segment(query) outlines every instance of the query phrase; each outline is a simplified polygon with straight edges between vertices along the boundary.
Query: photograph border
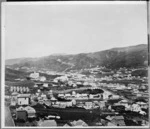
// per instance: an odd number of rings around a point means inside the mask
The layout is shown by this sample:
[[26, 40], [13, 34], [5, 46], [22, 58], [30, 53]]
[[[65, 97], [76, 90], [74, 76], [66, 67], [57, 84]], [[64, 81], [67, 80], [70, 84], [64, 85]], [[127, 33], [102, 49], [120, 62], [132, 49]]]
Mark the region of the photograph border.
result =
[[[5, 124], [4, 119], [5, 117], [4, 112], [4, 90], [5, 92], [4, 88], [5, 80], [4, 82], [5, 74], [4, 76], [5, 70], [5, 38], [5, 25], [4, 27], [5, 19], [5, 11], [3, 6], [6, 4], [4, 3], [8, 4], [8, 2], [2, 1], [1, 6], [1, 89], [1, 101], [1, 121], [2, 123], [0, 124], [2, 128], [40, 128], [38, 127], [7, 127], [3, 124]], [[45, 2], [22, 2], [24, 3], [18, 2], [9, 2], [9, 4], [30, 4], [61, 4], [59, 3], [68, 4], [72, 4], [76, 3], [77, 4], [81, 4], [82, 2], [88, 4], [94, 4], [98, 2], [99, 3], [100, 1], [68, 1], [51, 1], [47, 2], [43, 1]], [[147, 13], [148, 17], [147, 20], [149, 24], [148, 24], [148, 56], [148, 58], [149, 56], [148, 61], [150, 57], [149, 46], [150, 32], [149, 28], [150, 24], [149, 22], [150, 20], [149, 7], [150, 3], [148, 0], [147, 5], [148, 10]], [[143, 126], [141, 127], [137, 126], [128, 126], [124, 127], [116, 127], [119, 128], [143, 128], [141, 129], [149, 128], [149, 126]], [[108, 128], [115, 128], [113, 127], [106, 126], [99, 127], [95, 126], [97, 127], [89, 126], [91, 127], [81, 127], [84, 128], [101, 128], [99, 129]], [[130, 2], [128, 1], [108, 1], [109, 3], [112, 2], [112, 4], [118, 3]], [[40, 127], [43, 128], [79, 128], [77, 127]], [[148, 75], [149, 79], [148, 84], [150, 86], [150, 67], [148, 63]], [[133, 3], [137, 2], [139, 1], [130, 1]], [[149, 104], [150, 102], [150, 94], [149, 96]], [[105, 5], [106, 2], [107, 1], [103, 1]], [[146, 2], [144, 1], [140, 1], [140, 3], [142, 2]], [[149, 89], [149, 95], [150, 93], [150, 88]], [[150, 114], [149, 117], [150, 118]], [[149, 120], [150, 123], [150, 119]], [[150, 107], [149, 108], [150, 110]]]

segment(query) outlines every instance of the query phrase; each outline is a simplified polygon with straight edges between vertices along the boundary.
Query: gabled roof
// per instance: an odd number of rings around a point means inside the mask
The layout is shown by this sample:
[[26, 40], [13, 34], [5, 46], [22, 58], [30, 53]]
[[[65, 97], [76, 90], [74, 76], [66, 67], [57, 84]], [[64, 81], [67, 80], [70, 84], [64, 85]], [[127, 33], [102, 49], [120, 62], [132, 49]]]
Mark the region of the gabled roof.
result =
[[116, 125], [110, 122], [108, 122], [107, 126], [116, 126]]
[[71, 127], [67, 124], [65, 124], [64, 127]]
[[106, 119], [111, 121], [114, 117], [107, 116]]
[[121, 120], [125, 118], [122, 116], [114, 116], [114, 119]]
[[44, 120], [44, 121], [40, 123], [41, 128], [42, 127], [46, 127], [57, 126], [57, 124], [55, 120]]
[[28, 94], [20, 94], [16, 97], [21, 98], [28, 97], [28, 98], [32, 95]]
[[74, 126], [88, 126], [83, 120], [79, 119], [78, 121], [73, 121], [72, 124]]

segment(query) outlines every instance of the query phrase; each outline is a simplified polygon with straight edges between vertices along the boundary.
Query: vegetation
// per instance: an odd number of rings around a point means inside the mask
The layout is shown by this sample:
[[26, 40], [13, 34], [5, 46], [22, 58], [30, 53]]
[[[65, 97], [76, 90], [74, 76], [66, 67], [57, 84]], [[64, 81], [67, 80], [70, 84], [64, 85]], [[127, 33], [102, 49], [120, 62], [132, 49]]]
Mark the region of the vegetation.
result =
[[132, 76], [134, 76], [147, 77], [148, 75], [148, 70], [145, 70], [141, 69], [143, 70], [139, 69], [141, 70], [136, 70], [131, 73]]
[[29, 73], [21, 71], [14, 70], [12, 69], [6, 68], [5, 71], [5, 80], [8, 81], [14, 81], [15, 79], [22, 78], [26, 78], [26, 77]]
[[45, 57], [32, 59], [33, 58], [25, 59], [17, 59], [19, 60], [14, 59], [14, 63], [13, 64], [13, 60], [8, 60], [6, 61], [6, 65], [13, 65], [10, 67], [20, 67], [25, 66], [31, 68], [29, 67], [44, 68], [49, 70], [58, 71], [64, 71], [68, 69], [80, 69], [87, 68], [99, 65], [100, 66], [105, 66], [108, 68], [112, 69], [116, 69], [121, 67], [134, 68], [141, 66], [147, 66], [148, 56], [148, 52], [146, 43], [141, 45], [134, 46], [122, 48], [116, 48], [98, 52], [92, 53], [83, 53], [75, 55], [53, 55]]

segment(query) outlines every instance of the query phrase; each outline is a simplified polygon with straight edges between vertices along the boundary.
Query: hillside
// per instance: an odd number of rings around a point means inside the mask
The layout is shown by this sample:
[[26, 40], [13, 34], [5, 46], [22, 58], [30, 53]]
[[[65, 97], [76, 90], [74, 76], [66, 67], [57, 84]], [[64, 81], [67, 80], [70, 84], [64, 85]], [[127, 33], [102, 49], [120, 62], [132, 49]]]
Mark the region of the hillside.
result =
[[22, 79], [27, 78], [25, 77], [29, 74], [25, 72], [24, 72], [11, 69], [7, 68], [5, 68], [5, 79], [6, 81], [10, 81], [15, 79], [22, 78]]
[[12, 65], [9, 67], [15, 67], [13, 68], [19, 67], [23, 67], [25, 66], [31, 68], [29, 67], [34, 67], [38, 69], [46, 69], [56, 71], [64, 71], [72, 69], [80, 69], [85, 68], [94, 67], [98, 65], [101, 66], [105, 66], [109, 68], [114, 69], [121, 67], [135, 67], [146, 66], [148, 61], [148, 52], [147, 47], [149, 47], [145, 44], [141, 44], [139, 45], [126, 47], [120, 48], [114, 48], [107, 50], [91, 53], [84, 53], [72, 55], [52, 55], [44, 57], [36, 58], [16, 59], [6, 60], [6, 65]]

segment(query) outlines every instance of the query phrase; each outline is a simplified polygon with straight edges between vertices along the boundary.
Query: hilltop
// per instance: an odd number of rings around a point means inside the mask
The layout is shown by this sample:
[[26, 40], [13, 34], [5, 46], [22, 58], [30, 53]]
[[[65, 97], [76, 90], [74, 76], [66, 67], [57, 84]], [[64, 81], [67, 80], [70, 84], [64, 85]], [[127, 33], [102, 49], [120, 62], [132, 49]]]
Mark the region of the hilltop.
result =
[[139, 67], [143, 67], [147, 66], [148, 60], [148, 46], [145, 44], [140, 44], [140, 45], [124, 47], [120, 48], [114, 48], [102, 51], [90, 53], [83, 53], [71, 55], [72, 54], [57, 54], [59, 55], [56, 54], [48, 56], [37, 58], [24, 58], [12, 59], [6, 60], [6, 65], [10, 67], [15, 68], [19, 67], [19, 68], [23, 67], [27, 67], [29, 68], [33, 67], [39, 69], [45, 69], [55, 71], [64, 71], [72, 69], [76, 69], [78, 70], [80, 69], [93, 67], [100, 66], [104, 66], [108, 68], [115, 69], [122, 67], [133, 68]]

